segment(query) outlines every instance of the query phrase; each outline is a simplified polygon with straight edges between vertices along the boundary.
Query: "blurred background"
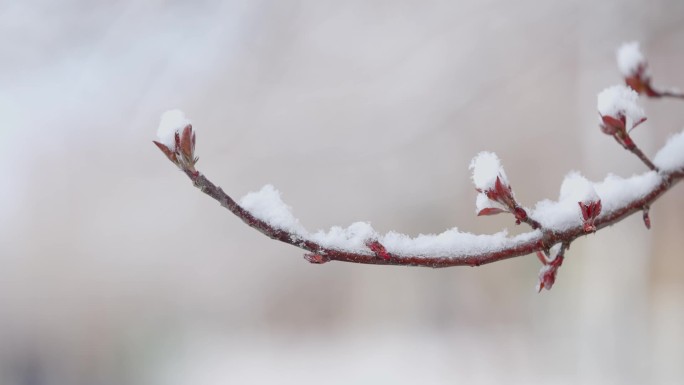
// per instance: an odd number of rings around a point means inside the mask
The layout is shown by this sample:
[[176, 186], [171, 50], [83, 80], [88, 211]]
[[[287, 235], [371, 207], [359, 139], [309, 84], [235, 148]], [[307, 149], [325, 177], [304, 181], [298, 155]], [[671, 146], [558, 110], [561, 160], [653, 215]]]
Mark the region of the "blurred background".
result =
[[[529, 206], [544, 198], [556, 199], [564, 174], [575, 169], [597, 181], [610, 172], [629, 177], [645, 167], [597, 128], [596, 93], [621, 81], [613, 56], [621, 42], [639, 40], [649, 60], [656, 85], [684, 86], [684, 4], [681, 0], [625, 1], [462, 0], [458, 1], [84, 1], [5, 1], [0, 3], [0, 311], [0, 384], [7, 385], [194, 384], [543, 384], [678, 384], [684, 382], [684, 197], [680, 186], [659, 200], [651, 212], [653, 230], [646, 231], [638, 215], [574, 243], [552, 291], [535, 293], [539, 263], [533, 255], [476, 268], [427, 269], [343, 264], [309, 265], [296, 248], [266, 239], [196, 190], [152, 144], [161, 112], [177, 107], [185, 111], [198, 132], [199, 169], [236, 198], [272, 182], [309, 230], [367, 220], [381, 232], [432, 233], [454, 226], [477, 233], [520, 232], [509, 216], [477, 218], [467, 163], [480, 150], [494, 151], [501, 157], [519, 199]], [[652, 154], [684, 124], [682, 102], [648, 100], [643, 103], [650, 119], [633, 134], [646, 153]]]

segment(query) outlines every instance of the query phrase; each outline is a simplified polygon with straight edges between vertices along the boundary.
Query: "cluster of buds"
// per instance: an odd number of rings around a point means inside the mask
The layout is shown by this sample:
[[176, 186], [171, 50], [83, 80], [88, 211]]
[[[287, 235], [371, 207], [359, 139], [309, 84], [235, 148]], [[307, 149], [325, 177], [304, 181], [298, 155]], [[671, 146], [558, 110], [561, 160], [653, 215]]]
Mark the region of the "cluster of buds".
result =
[[196, 171], [194, 167], [198, 160], [195, 154], [195, 149], [196, 137], [191, 124], [179, 110], [173, 110], [165, 113], [162, 117], [158, 132], [158, 137], [159, 141], [153, 141], [158, 148], [166, 155], [168, 159], [178, 166], [182, 170], [186, 170], [194, 173]]
[[488, 215], [493, 215], [505, 212], [511, 213], [516, 219], [516, 224], [528, 221], [528, 214], [516, 201], [511, 187], [498, 158], [495, 154], [487, 152], [481, 152], [471, 161], [470, 168], [473, 172], [473, 179], [476, 189], [479, 193], [476, 200], [477, 216]]
[[560, 244], [558, 244], [551, 248], [549, 252], [537, 251], [538, 258], [543, 265], [539, 273], [539, 280], [537, 286], [537, 290], [539, 293], [543, 289], [550, 290], [554, 284], [556, 279], [558, 270], [562, 264], [564, 259], [564, 253], [567, 247]]
[[[518, 204], [514, 197], [511, 186], [507, 183], [502, 182], [501, 176], [497, 176], [493, 187], [486, 189], [476, 189], [480, 194], [478, 197], [478, 216], [485, 215], [494, 215], [503, 212], [508, 212], [514, 215], [516, 219], [516, 224], [520, 224], [522, 221], [526, 221], [528, 218], [527, 212], [521, 207]], [[486, 198], [486, 202], [482, 202], [482, 198]]]
[[648, 63], [641, 51], [638, 42], [624, 43], [618, 50], [617, 55], [617, 60], [619, 68], [624, 78], [626, 84], [639, 94], [643, 94], [652, 97], [659, 97], [663, 95], [651, 86], [651, 77], [648, 68]]
[[617, 142], [627, 149], [633, 149], [635, 145], [629, 134], [630, 131], [645, 121], [646, 117], [644, 111], [637, 103], [638, 95], [635, 91], [628, 87], [623, 85], [618, 85], [607, 88], [598, 95], [598, 109], [600, 117], [599, 125], [601, 129], [605, 134], [613, 136]]

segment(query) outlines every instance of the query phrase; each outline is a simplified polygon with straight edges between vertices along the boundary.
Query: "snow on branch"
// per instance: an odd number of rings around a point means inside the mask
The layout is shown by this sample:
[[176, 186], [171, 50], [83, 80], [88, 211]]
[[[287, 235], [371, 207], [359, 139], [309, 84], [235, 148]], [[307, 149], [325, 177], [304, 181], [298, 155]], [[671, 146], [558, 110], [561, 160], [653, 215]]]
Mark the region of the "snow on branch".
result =
[[304, 228], [293, 214], [291, 208], [282, 201], [280, 192], [271, 185], [265, 185], [261, 190], [249, 193], [239, 200], [239, 205], [257, 219], [273, 229], [284, 231], [291, 235], [292, 242], [309, 242], [317, 244], [323, 249], [336, 250], [342, 252], [372, 255], [376, 252], [369, 244], [377, 242], [383, 246], [383, 251], [390, 255], [426, 257], [434, 256], [445, 257], [471, 256], [499, 251], [541, 235], [537, 232], [531, 232], [517, 237], [509, 238], [506, 231], [490, 235], [477, 235], [460, 231], [456, 228], [449, 229], [439, 234], [423, 234], [413, 237], [395, 232], [379, 235], [368, 222], [356, 222], [346, 227], [334, 226], [327, 230], [321, 230], [311, 233]]
[[531, 211], [518, 203], [498, 155], [490, 152], [481, 152], [474, 157], [469, 166], [477, 194], [475, 202], [477, 215], [512, 214], [517, 224], [525, 223], [531, 227], [531, 231], [512, 237], [504, 230], [495, 234], [481, 235], [458, 231], [456, 227], [437, 234], [421, 234], [414, 237], [394, 232], [379, 234], [368, 222], [356, 222], [347, 227], [335, 226], [325, 231], [309, 232], [282, 200], [280, 192], [271, 185], [265, 185], [261, 190], [247, 194], [237, 202], [196, 169], [195, 132], [190, 122], [180, 110], [172, 110], [162, 116], [155, 145], [189, 177], [197, 188], [217, 201], [247, 224], [271, 238], [306, 250], [305, 259], [316, 264], [337, 261], [369, 264], [437, 267], [460, 266], [477, 266], [519, 256], [536, 253], [542, 265], [538, 279], [538, 290], [552, 288], [571, 242], [576, 239], [616, 223], [640, 210], [647, 228], [651, 226], [649, 206], [684, 177], [684, 131], [673, 136], [651, 161], [636, 145], [628, 133], [647, 118], [638, 103], [638, 92], [651, 96], [649, 88], [636, 88], [629, 79], [636, 79], [651, 87], [645, 59], [635, 44], [627, 44], [620, 48], [618, 55], [620, 68], [631, 88], [621, 85], [608, 88], [598, 95], [599, 126], [604, 133], [612, 136], [626, 149], [639, 157], [651, 170], [628, 178], [610, 175], [600, 182], [591, 182], [576, 171], [569, 173], [561, 184], [558, 201], [546, 200], [538, 202]]
[[271, 185], [267, 183], [260, 191], [248, 193], [239, 200], [239, 205], [249, 212], [256, 218], [266, 223], [273, 228], [286, 231], [298, 237], [305, 237], [307, 233], [303, 226], [300, 224], [298, 219], [294, 217], [290, 207], [282, 201], [280, 192]]
[[493, 215], [505, 212], [513, 214], [516, 219], [516, 224], [523, 222], [527, 223], [534, 229], [539, 228], [539, 224], [534, 220], [529, 217], [525, 209], [520, 206], [516, 200], [507, 177], [499, 159], [496, 154], [489, 152], [480, 152], [471, 162], [469, 167], [472, 172], [472, 179], [479, 194], [476, 199], [476, 212], [478, 216], [487, 215]]
[[586, 233], [587, 232], [595, 231], [594, 222], [601, 210], [602, 203], [594, 188], [594, 184], [589, 181], [577, 172], [571, 172], [565, 178], [561, 186], [559, 197], [558, 201], [544, 200], [537, 203], [532, 211], [531, 216], [540, 223], [543, 228], [555, 231], [562, 231], [582, 225]]
[[684, 129], [670, 138], [664, 147], [659, 150], [654, 159], [655, 165], [663, 172], [669, 173], [682, 172], [684, 171]]

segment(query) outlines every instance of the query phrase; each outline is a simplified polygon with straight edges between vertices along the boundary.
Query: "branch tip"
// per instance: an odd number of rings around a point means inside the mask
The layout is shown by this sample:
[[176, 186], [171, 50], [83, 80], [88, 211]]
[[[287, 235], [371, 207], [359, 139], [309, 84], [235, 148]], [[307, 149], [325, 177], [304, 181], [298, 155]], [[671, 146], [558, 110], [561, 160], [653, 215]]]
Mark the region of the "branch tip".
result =
[[642, 217], [645, 225], [647, 229], [651, 230], [651, 221], [649, 211], [650, 211], [650, 207], [648, 206], [644, 206], [643, 210], [643, 214]]

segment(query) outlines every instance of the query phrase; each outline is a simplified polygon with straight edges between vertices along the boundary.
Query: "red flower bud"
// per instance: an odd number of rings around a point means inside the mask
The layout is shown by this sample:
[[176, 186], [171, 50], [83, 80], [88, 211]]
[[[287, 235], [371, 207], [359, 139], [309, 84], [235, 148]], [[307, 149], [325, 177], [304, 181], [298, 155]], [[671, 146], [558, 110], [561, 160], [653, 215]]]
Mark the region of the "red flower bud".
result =
[[555, 251], [559, 254], [549, 257], [544, 252], [540, 251], [537, 252], [537, 256], [544, 266], [540, 269], [537, 290], [539, 292], [543, 289], [550, 290], [554, 284], [557, 276], [558, 270], [562, 264], [564, 259], [564, 255], [560, 253], [565, 250], [561, 248]]
[[194, 156], [195, 150], [196, 137], [191, 124], [187, 124], [181, 131], [174, 132], [173, 144], [173, 148], [170, 147], [158, 141], [153, 141], [155, 144], [167, 157], [170, 160], [183, 170], [195, 171], [194, 166], [198, 160], [198, 158]]
[[620, 85], [606, 88], [598, 96], [598, 109], [601, 120], [600, 127], [605, 134], [613, 136], [622, 146], [629, 149], [635, 146], [629, 135], [630, 131], [645, 121], [646, 119], [643, 109], [637, 104], [638, 98], [638, 94], [628, 87]]
[[602, 207], [601, 200], [596, 201], [586, 202], [578, 202], [581, 210], [583, 221], [583, 225], [584, 231], [588, 233], [596, 231], [596, 226], [595, 228], [594, 222], [601, 212]]

